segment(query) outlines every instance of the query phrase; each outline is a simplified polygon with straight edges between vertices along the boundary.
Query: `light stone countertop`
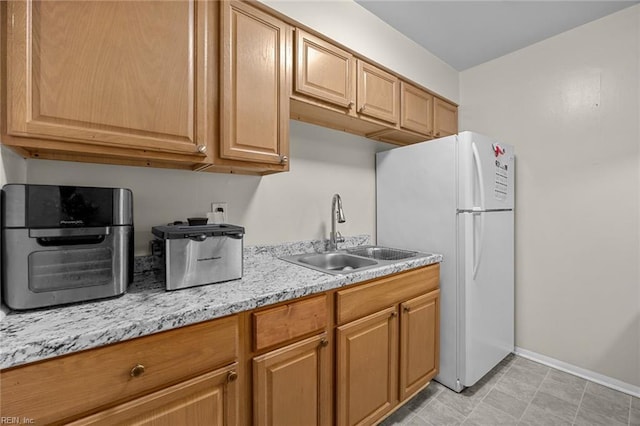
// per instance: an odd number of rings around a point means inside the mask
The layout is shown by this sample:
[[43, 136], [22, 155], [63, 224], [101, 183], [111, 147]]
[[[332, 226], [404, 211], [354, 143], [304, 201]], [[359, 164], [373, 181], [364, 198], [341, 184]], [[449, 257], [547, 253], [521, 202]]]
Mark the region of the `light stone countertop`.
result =
[[[136, 272], [134, 281], [123, 296], [104, 300], [23, 312], [9, 311], [0, 320], [0, 368], [6, 368], [159, 332], [329, 290], [442, 261], [442, 255], [436, 254], [426, 257], [402, 260], [395, 263], [342, 275], [331, 275], [289, 263], [277, 258], [293, 254], [324, 251], [326, 244], [320, 240], [277, 245], [248, 247], [244, 249], [243, 279], [168, 292], [164, 289], [164, 277], [151, 256], [136, 259]], [[342, 248], [369, 244], [369, 236], [348, 237]]]

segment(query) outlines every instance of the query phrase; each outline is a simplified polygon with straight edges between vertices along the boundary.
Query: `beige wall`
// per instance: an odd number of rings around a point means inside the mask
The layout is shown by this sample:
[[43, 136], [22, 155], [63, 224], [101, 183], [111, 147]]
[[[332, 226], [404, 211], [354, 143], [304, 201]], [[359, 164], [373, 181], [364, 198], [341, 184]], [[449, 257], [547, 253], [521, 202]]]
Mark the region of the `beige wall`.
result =
[[137, 255], [148, 254], [152, 226], [165, 224], [172, 221], [203, 215], [210, 210], [211, 201], [228, 201], [228, 222], [246, 227], [245, 245], [327, 238], [330, 226], [330, 204], [333, 193], [341, 193], [347, 222], [338, 226], [343, 235], [369, 234], [375, 236], [375, 152], [392, 146], [348, 134], [291, 120], [291, 172], [261, 177], [130, 167], [75, 163], [41, 160], [27, 160], [27, 179], [28, 183], [127, 187], [133, 190], [136, 249]]
[[640, 386], [640, 155], [640, 33], [640, 6], [636, 6], [460, 73], [461, 128], [491, 135], [515, 146], [517, 162], [516, 185], [516, 345], [524, 349], [611, 377], [634, 386]]
[[26, 182], [26, 161], [5, 146], [0, 146], [0, 187], [7, 183], [22, 183]]

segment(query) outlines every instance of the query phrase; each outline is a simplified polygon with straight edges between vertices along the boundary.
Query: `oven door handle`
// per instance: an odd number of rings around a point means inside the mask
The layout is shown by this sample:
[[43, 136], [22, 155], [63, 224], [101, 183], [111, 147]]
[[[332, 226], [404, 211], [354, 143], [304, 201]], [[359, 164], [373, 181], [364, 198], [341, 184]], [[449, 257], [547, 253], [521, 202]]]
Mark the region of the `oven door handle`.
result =
[[85, 228], [61, 228], [39, 229], [29, 229], [29, 236], [32, 238], [61, 237], [91, 236], [103, 236], [108, 235], [112, 232], [110, 227], [89, 227]]

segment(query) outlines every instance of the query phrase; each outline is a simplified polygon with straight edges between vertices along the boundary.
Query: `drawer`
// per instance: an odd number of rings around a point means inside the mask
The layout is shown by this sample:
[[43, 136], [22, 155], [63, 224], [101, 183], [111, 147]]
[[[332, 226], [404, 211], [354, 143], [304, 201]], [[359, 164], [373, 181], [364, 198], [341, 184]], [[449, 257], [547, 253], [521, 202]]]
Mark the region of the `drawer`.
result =
[[238, 351], [238, 316], [235, 315], [102, 347], [1, 371], [1, 416], [15, 416], [33, 418], [36, 424], [47, 424], [74, 416], [157, 389], [235, 361]]
[[70, 426], [156, 425], [205, 425], [209, 426], [236, 425], [238, 414], [238, 380], [230, 378], [237, 368], [237, 362], [228, 366], [215, 371], [209, 372], [141, 397], [107, 409], [68, 424]]
[[265, 310], [253, 313], [252, 317], [254, 330], [254, 342], [253, 346], [256, 351], [275, 345], [283, 343], [295, 338], [326, 328], [328, 316], [327, 311], [327, 294], [293, 302]]
[[426, 267], [384, 278], [336, 292], [336, 301], [337, 323], [339, 325], [373, 313], [385, 308], [423, 294], [439, 287], [439, 264], [434, 264]]

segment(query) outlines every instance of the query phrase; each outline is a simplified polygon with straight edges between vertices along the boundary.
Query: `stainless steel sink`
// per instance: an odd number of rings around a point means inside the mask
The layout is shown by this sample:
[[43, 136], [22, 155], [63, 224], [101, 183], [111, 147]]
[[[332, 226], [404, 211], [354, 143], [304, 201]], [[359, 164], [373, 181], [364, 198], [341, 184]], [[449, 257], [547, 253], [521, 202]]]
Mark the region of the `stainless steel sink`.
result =
[[365, 266], [370, 266], [378, 264], [375, 261], [343, 253], [335, 252], [331, 252], [329, 253], [315, 254], [298, 258], [299, 262], [329, 270], [351, 270], [361, 268]]
[[313, 269], [322, 272], [332, 274], [346, 274], [354, 272], [394, 263], [404, 259], [424, 257], [430, 256], [430, 254], [378, 246], [361, 246], [344, 250], [321, 253], [306, 253], [283, 257], [281, 259], [291, 263]]
[[377, 261], [370, 259], [356, 256], [342, 252], [327, 252], [325, 253], [317, 253], [289, 256], [281, 259], [294, 263], [324, 272], [336, 274], [348, 273], [352, 271], [379, 265]]
[[418, 253], [414, 251], [410, 251], [386, 247], [376, 246], [364, 246], [347, 249], [347, 253], [368, 258], [383, 260], [400, 260], [418, 256]]

